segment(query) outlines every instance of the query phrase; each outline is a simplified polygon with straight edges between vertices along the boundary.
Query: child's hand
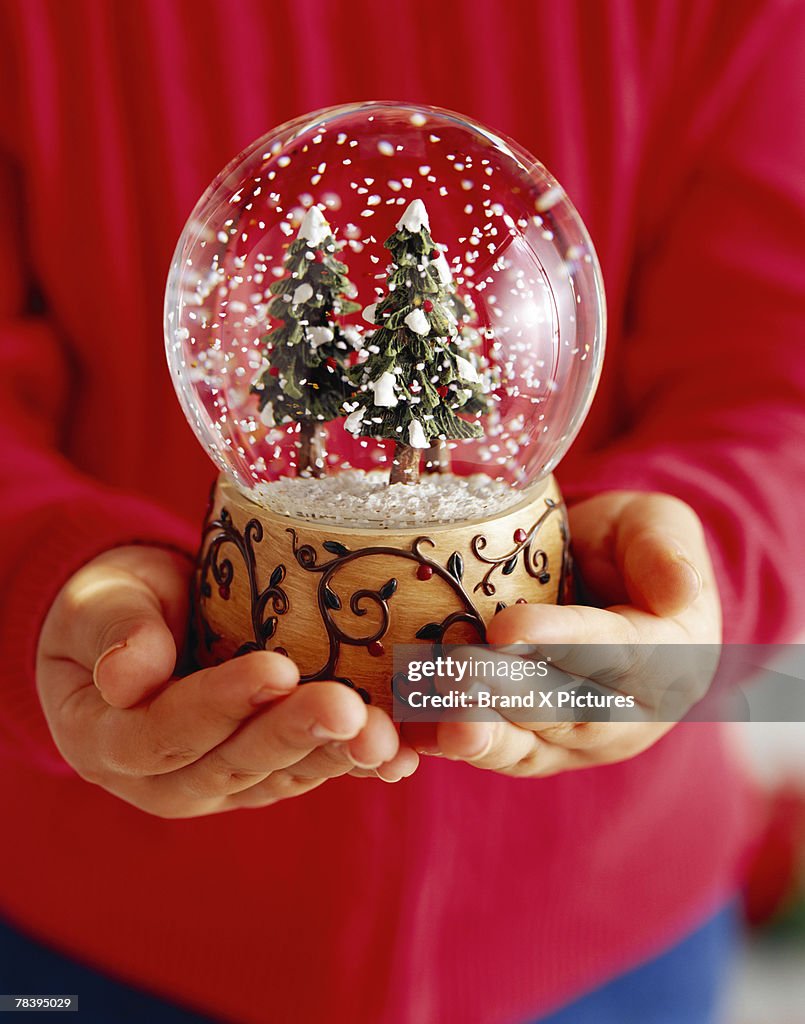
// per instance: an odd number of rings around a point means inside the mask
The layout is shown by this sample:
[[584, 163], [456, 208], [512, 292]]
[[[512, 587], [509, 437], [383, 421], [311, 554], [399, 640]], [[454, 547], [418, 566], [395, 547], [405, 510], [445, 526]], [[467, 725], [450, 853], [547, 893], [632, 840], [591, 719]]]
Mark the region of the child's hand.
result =
[[186, 629], [190, 565], [182, 557], [158, 548], [124, 547], [104, 553], [76, 573], [59, 593], [44, 623], [37, 653], [37, 684], [42, 705], [58, 749], [78, 774], [141, 809], [165, 818], [191, 817], [244, 807], [262, 807], [309, 791], [326, 780], [353, 771], [395, 781], [415, 771], [418, 755], [401, 744], [391, 719], [378, 709], [366, 706], [358, 694], [340, 683], [324, 682], [297, 687], [299, 673], [288, 657], [261, 651], [180, 679], [171, 678]]
[[[508, 607], [495, 617], [488, 630], [488, 642], [495, 645], [523, 644], [544, 645], [615, 644], [626, 655], [612, 683], [618, 691], [658, 699], [668, 696], [656, 679], [646, 680], [646, 667], [659, 644], [719, 645], [721, 638], [721, 611], [717, 588], [700, 521], [687, 505], [667, 495], [609, 491], [569, 510], [574, 554], [586, 585], [607, 607], [520, 605]], [[512, 776], [545, 776], [568, 770], [624, 760], [644, 751], [672, 727], [672, 723], [653, 721], [662, 713], [657, 706], [639, 705], [633, 722], [510, 722], [501, 713], [495, 722], [443, 721], [435, 725], [403, 725], [402, 736], [422, 753], [440, 754]], [[702, 672], [692, 673], [688, 691], [675, 691], [677, 718], [701, 697]], [[584, 650], [570, 648], [568, 662], [583, 660]], [[573, 673], [573, 664], [558, 664]], [[580, 675], [593, 674], [577, 668]]]

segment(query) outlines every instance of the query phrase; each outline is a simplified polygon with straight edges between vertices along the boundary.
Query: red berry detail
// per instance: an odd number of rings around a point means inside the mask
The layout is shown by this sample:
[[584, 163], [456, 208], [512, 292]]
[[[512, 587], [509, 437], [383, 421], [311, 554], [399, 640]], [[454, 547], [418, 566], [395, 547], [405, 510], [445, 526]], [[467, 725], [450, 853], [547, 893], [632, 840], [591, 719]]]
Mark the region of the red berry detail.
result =
[[279, 369], [276, 367], [271, 367], [269, 370], [269, 375], [273, 377], [278, 377], [279, 375]]
[[432, 578], [433, 574], [433, 569], [427, 565], [420, 565], [417, 570], [417, 576], [419, 580], [426, 581]]
[[514, 540], [517, 544], [521, 544], [525, 542], [527, 538], [527, 533], [523, 528], [518, 528], [514, 533]]
[[376, 640], [371, 642], [368, 646], [368, 653], [374, 657], [380, 657], [385, 653], [385, 649], [382, 643]]
[[219, 587], [219, 591], [220, 597], [224, 600], [228, 600], [230, 596], [230, 588], [224, 584]]
[[287, 656], [288, 652], [287, 651], [284, 647], [279, 646], [274, 649], [275, 654], [276, 653], [285, 656]]
[[515, 603], [518, 604], [526, 604], [528, 603], [527, 599], [522, 598], [518, 598]]
[[336, 369], [338, 364], [334, 357], [328, 357], [326, 361], [326, 365], [332, 369]]
[[359, 352], [353, 352], [348, 355], [347, 361], [349, 366], [354, 366], [357, 364], [359, 357]]
[[449, 389], [447, 385], [444, 385], [437, 388], [437, 392], [441, 398], [445, 398], [448, 393]]
[[316, 250], [314, 256], [314, 261], [321, 264], [324, 260], [324, 253], [320, 250]]
[[432, 300], [426, 299], [423, 303], [423, 307], [424, 311], [429, 313], [433, 311], [434, 306]]

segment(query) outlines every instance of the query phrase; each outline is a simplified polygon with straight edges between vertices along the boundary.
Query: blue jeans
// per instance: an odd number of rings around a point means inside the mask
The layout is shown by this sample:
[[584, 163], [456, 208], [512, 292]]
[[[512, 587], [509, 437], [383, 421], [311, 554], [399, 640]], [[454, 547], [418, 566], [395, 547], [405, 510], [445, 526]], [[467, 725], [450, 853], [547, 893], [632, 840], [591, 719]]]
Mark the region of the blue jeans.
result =
[[731, 904], [667, 952], [606, 984], [551, 1015], [535, 1020], [531, 1024], [716, 1024], [720, 1019], [722, 997], [738, 947], [740, 930], [737, 909]]
[[[737, 942], [737, 916], [732, 907], [721, 912], [670, 951], [607, 984], [556, 1013], [533, 1024], [715, 1024], [719, 995]], [[33, 941], [0, 921], [0, 994], [53, 995], [77, 995], [79, 1009], [76, 1015], [58, 1016], [64, 1022], [76, 1021], [87, 1024], [213, 1024], [213, 1020], [149, 995], [66, 958]], [[295, 1024], [327, 1024], [314, 1021]]]

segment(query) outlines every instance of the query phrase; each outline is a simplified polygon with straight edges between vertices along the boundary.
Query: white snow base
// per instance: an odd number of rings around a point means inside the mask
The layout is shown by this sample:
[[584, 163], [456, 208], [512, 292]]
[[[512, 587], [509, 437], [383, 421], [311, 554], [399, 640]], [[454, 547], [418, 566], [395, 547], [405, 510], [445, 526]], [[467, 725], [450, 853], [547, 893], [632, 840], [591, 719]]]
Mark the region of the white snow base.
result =
[[259, 484], [247, 494], [253, 501], [275, 512], [292, 517], [346, 526], [392, 529], [423, 524], [440, 524], [487, 518], [522, 500], [522, 493], [507, 483], [493, 480], [482, 474], [462, 478], [449, 474], [422, 474], [418, 485], [387, 484], [389, 470], [346, 470], [321, 478], [281, 478], [275, 482]]

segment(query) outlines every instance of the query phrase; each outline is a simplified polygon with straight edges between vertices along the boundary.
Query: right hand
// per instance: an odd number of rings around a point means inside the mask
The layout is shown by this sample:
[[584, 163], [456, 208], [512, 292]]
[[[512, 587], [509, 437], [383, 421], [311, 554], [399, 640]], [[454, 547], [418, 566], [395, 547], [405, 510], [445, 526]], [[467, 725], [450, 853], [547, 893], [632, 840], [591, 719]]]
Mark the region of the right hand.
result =
[[366, 705], [356, 692], [335, 681], [298, 685], [299, 673], [292, 660], [276, 653], [256, 652], [179, 679], [173, 673], [185, 634], [191, 566], [183, 557], [160, 548], [132, 546], [107, 551], [77, 571], [60, 591], [44, 622], [37, 652], [37, 685], [44, 712], [57, 747], [78, 774], [138, 808], [164, 818], [187, 818], [239, 808], [263, 807], [303, 793], [343, 774], [373, 775], [391, 783], [413, 773], [418, 764], [416, 752], [401, 744], [392, 720], [379, 709]]

